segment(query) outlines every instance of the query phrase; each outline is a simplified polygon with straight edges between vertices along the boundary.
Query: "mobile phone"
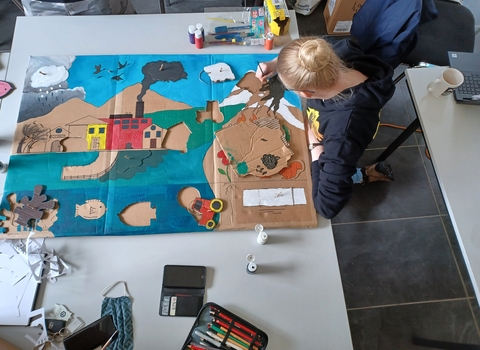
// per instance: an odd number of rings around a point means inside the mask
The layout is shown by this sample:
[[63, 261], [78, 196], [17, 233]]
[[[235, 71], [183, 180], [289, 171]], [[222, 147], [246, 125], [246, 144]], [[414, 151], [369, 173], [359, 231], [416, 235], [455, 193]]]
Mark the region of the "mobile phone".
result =
[[206, 281], [206, 267], [202, 266], [171, 265], [164, 265], [163, 285], [164, 287], [173, 288], [204, 288]]
[[116, 332], [116, 328], [114, 325], [112, 315], [107, 315], [88, 325], [64, 339], [63, 344], [66, 350], [92, 350], [105, 344], [112, 336]]

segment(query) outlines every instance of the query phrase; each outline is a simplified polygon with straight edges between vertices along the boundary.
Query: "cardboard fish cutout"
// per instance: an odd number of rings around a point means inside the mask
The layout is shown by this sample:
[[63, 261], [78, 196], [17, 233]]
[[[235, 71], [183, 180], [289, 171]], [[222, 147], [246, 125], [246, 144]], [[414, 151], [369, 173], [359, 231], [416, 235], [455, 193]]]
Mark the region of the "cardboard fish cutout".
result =
[[98, 219], [104, 215], [107, 209], [104, 203], [97, 199], [86, 200], [86, 203], [80, 205], [76, 204], [76, 208], [75, 217], [80, 216], [85, 219], [90, 220]]

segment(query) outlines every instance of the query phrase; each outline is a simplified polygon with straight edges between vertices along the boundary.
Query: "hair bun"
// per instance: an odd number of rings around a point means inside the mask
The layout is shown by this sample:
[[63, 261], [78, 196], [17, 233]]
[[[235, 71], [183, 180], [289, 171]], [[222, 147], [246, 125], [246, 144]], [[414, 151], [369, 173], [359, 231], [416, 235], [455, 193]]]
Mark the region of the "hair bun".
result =
[[325, 40], [317, 39], [310, 39], [302, 43], [298, 51], [298, 58], [301, 66], [307, 70], [311, 72], [318, 72], [322, 70], [330, 63], [331, 59], [331, 55], [332, 51], [328, 44]]

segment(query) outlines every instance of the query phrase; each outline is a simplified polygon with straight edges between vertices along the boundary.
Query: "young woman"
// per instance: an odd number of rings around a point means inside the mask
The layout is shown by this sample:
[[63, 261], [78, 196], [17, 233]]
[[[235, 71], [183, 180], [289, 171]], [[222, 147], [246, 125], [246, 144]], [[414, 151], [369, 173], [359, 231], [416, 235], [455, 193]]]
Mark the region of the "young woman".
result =
[[304, 37], [293, 41], [284, 47], [277, 58], [269, 62], [260, 63], [256, 76], [264, 82], [277, 73], [285, 88], [295, 92], [307, 100], [308, 138], [312, 159], [313, 198], [316, 210], [324, 217], [330, 219], [338, 214], [351, 197], [354, 183], [394, 180], [390, 166], [382, 162], [363, 168], [357, 168], [357, 163], [364, 151], [375, 136], [379, 123], [379, 115], [382, 108], [393, 95], [395, 88], [392, 80], [393, 68], [374, 56], [365, 55], [357, 44], [349, 40], [341, 40], [331, 44], [323, 39], [314, 37]]

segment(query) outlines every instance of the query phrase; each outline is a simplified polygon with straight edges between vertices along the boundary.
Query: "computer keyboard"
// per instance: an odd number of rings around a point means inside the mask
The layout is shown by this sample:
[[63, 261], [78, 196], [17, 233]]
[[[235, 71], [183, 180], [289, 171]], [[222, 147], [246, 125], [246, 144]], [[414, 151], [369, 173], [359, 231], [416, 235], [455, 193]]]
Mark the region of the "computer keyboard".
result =
[[464, 83], [458, 87], [458, 89], [459, 93], [463, 94], [472, 95], [480, 95], [480, 74], [472, 73], [467, 73], [465, 74], [464, 75]]

